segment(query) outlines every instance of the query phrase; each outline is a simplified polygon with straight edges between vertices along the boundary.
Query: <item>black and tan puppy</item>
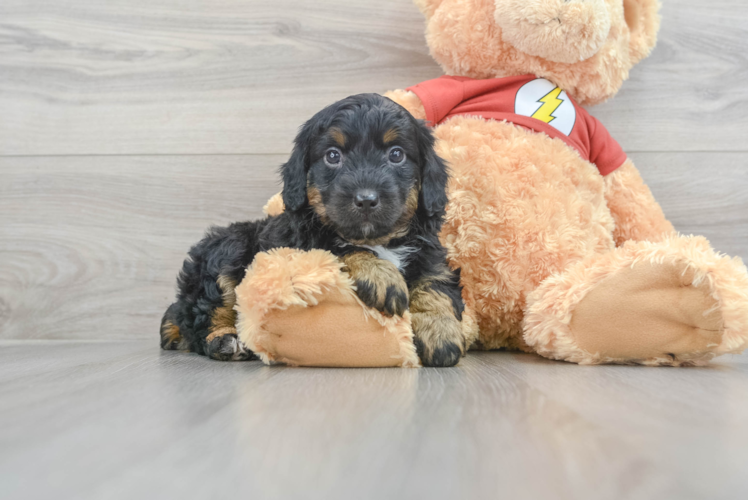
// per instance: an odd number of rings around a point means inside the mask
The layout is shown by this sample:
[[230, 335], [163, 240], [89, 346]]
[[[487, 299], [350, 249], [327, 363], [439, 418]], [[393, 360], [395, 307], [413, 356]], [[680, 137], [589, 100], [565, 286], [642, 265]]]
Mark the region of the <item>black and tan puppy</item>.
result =
[[187, 349], [221, 360], [240, 360], [254, 357], [236, 337], [233, 288], [243, 279], [245, 270], [257, 253], [279, 247], [328, 250], [342, 259], [356, 284], [359, 297], [368, 305], [390, 315], [401, 315], [408, 307], [412, 314], [416, 346], [424, 366], [453, 366], [466, 350], [460, 324], [463, 308], [458, 272], [451, 271], [446, 264], [446, 252], [437, 239], [446, 206], [447, 167], [434, 151], [434, 140], [429, 129], [394, 102], [375, 93], [349, 97], [320, 111], [300, 129], [291, 158], [282, 167], [284, 214], [258, 221], [234, 223], [228, 227], [211, 229], [202, 241], [191, 249], [179, 275], [177, 301], [165, 312], [161, 328], [161, 344], [164, 349]]

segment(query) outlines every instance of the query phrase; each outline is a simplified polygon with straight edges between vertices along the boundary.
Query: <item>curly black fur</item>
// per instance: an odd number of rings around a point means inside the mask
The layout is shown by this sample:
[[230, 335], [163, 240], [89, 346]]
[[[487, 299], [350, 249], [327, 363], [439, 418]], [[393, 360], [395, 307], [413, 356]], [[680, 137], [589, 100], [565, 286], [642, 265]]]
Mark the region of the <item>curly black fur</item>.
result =
[[[279, 247], [328, 250], [340, 258], [358, 252], [376, 253], [378, 249], [410, 248], [406, 262], [400, 269], [408, 288], [426, 285], [450, 298], [454, 314], [459, 320], [463, 309], [458, 272], [450, 271], [446, 265], [446, 252], [438, 238], [447, 201], [446, 190], [448, 170], [434, 150], [434, 140], [429, 129], [393, 101], [375, 94], [361, 94], [344, 99], [319, 112], [300, 129], [290, 160], [281, 167], [285, 213], [254, 222], [240, 222], [210, 229], [204, 238], [190, 250], [177, 279], [177, 300], [167, 311], [162, 321], [162, 348], [167, 349], [183, 348], [218, 359], [247, 359], [253, 356], [233, 335], [211, 336], [216, 309], [227, 307], [225, 292], [218, 280], [238, 284], [257, 253]], [[401, 315], [408, 306], [408, 298], [393, 287], [386, 287], [383, 311]], [[434, 352], [464, 353], [463, 339], [455, 339]], [[440, 353], [437, 359], [424, 359], [424, 364], [453, 365], [460, 356], [448, 356], [448, 363]], [[376, 207], [364, 208], [356, 199], [362, 193], [376, 197]], [[361, 298], [378, 292], [365, 280], [358, 284]]]

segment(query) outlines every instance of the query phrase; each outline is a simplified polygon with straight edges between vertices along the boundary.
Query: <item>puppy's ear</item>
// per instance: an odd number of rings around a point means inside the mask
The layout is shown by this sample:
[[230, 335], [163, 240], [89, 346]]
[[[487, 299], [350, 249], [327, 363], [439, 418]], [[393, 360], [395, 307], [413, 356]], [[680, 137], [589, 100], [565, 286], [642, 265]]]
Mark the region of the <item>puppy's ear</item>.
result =
[[446, 190], [449, 177], [448, 169], [444, 160], [436, 154], [434, 147], [435, 141], [430, 129], [423, 122], [419, 122], [418, 144], [422, 159], [421, 172], [421, 185], [420, 202], [429, 217], [443, 215], [448, 200]]
[[282, 198], [287, 210], [292, 211], [296, 211], [304, 207], [307, 203], [307, 176], [310, 158], [309, 157], [314, 128], [310, 119], [301, 129], [295, 140], [295, 145], [290, 158], [281, 168], [281, 175], [283, 182]]

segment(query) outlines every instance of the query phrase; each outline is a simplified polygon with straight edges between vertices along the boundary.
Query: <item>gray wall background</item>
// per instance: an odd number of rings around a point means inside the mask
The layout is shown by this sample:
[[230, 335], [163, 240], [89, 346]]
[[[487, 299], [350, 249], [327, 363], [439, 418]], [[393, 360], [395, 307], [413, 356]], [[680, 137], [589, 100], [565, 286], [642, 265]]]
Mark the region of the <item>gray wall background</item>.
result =
[[[111, 0], [104, 2], [41, 0], [4, 0], [0, 5], [0, 339], [103, 339], [156, 338], [160, 314], [173, 298], [175, 275], [187, 250], [209, 225], [259, 216], [266, 199], [279, 189], [276, 170], [288, 155], [297, 127], [321, 107], [350, 94], [401, 88], [442, 74], [425, 46], [422, 17], [409, 0]], [[651, 57], [634, 69], [630, 80], [613, 100], [592, 110], [633, 158], [676, 227], [684, 233], [704, 234], [724, 253], [748, 258], [748, 3], [743, 0], [665, 0], [660, 43]]]

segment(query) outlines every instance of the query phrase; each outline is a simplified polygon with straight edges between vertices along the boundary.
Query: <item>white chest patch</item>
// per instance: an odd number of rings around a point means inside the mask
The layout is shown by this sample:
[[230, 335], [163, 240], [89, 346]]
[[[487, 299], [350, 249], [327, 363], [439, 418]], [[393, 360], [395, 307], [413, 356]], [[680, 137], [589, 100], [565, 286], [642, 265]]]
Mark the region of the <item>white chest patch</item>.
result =
[[375, 252], [380, 259], [386, 260], [392, 263], [397, 267], [399, 271], [402, 271], [407, 263], [409, 255], [417, 251], [417, 248], [405, 246], [390, 248], [386, 248], [380, 245], [374, 246], [363, 245], [364, 248], [367, 248]]
[[520, 115], [534, 118], [549, 124], [567, 136], [571, 134], [576, 121], [576, 109], [573, 103], [564, 91], [548, 80], [539, 78], [526, 83], [517, 93], [515, 103], [515, 113]]

